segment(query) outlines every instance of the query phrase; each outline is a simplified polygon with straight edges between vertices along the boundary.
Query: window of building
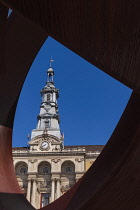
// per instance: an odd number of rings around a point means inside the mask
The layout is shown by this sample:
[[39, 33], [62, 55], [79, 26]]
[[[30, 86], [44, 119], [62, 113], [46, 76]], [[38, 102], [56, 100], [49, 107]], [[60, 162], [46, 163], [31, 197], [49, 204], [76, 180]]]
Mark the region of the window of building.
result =
[[69, 175], [70, 174], [74, 174], [75, 170], [75, 166], [73, 162], [71, 161], [65, 161], [62, 165], [62, 174]]
[[20, 174], [25, 174], [23, 175], [27, 174], [27, 168], [25, 167], [21, 167], [20, 170]]
[[49, 163], [45, 161], [44, 161], [40, 163], [38, 167], [38, 171], [39, 175], [47, 175], [51, 173], [51, 167], [50, 163]]
[[46, 166], [42, 169], [43, 174], [49, 174], [50, 172], [50, 168]]
[[49, 119], [45, 121], [45, 128], [49, 128], [50, 126], [50, 120]]
[[15, 167], [16, 175], [23, 176], [27, 176], [28, 168], [27, 164], [24, 162], [18, 162]]
[[50, 194], [48, 193], [42, 193], [41, 196], [41, 207], [43, 207], [49, 204], [49, 200]]
[[49, 102], [51, 98], [51, 94], [47, 94], [47, 101]]
[[65, 170], [66, 174], [70, 174], [73, 173], [73, 167], [71, 166], [66, 166]]

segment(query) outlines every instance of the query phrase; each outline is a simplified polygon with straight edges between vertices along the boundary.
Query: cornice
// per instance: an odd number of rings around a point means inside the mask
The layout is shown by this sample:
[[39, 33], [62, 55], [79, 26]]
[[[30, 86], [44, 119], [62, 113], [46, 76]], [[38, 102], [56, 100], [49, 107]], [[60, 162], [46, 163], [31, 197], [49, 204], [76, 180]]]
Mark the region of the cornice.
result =
[[94, 154], [92, 155], [88, 156], [90, 155], [86, 155], [86, 159], [95, 158], [96, 158], [100, 155], [98, 154]]
[[31, 152], [27, 153], [13, 153], [13, 157], [30, 157], [35, 156], [33, 157], [38, 156], [79, 156], [80, 155], [85, 156], [85, 152], [79, 151], [81, 152], [59, 152], [51, 153], [53, 152], [46, 153], [42, 152], [44, 153], [29, 153]]

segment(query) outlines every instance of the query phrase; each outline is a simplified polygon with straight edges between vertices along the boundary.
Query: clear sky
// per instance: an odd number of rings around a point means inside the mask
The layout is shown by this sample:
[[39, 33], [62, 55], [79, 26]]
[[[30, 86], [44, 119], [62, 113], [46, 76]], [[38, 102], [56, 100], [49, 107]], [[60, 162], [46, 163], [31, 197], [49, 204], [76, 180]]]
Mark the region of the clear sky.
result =
[[32, 65], [23, 87], [18, 104], [14, 125], [13, 142], [13, 147], [26, 146], [27, 144], [27, 135], [30, 134], [32, 129], [36, 128], [37, 120], [37, 116], [39, 112], [41, 101], [40, 91], [45, 85], [47, 77], [46, 71], [49, 67], [49, 62], [51, 55], [54, 60], [53, 67], [55, 74], [54, 81], [55, 79], [55, 86], [60, 90], [58, 102], [59, 106], [60, 122], [61, 131], [65, 133], [65, 145], [83, 145], [90, 144], [103, 145], [107, 142], [119, 120], [124, 109], [131, 94], [132, 90], [128, 88], [83, 59], [53, 39], [49, 37], [42, 47]]

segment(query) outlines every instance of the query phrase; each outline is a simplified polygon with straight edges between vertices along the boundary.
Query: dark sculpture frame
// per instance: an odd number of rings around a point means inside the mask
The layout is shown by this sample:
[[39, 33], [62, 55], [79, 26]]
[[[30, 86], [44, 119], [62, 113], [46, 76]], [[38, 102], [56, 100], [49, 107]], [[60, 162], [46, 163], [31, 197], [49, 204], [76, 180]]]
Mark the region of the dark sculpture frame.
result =
[[[138, 0], [88, 0], [54, 0], [43, 0], [39, 1], [35, 0], [0, 0], [0, 97], [1, 101], [0, 106], [0, 209], [5, 210], [27, 210], [34, 209], [24, 196], [19, 187], [15, 175], [12, 158], [12, 131], [15, 112], [20, 92], [27, 74], [34, 59], [40, 48], [49, 35], [85, 59], [122, 83], [133, 89], [133, 92], [121, 118], [118, 124], [104, 149], [93, 165], [81, 179], [65, 194], [57, 200], [42, 209], [46, 210], [56, 209], [61, 210], [65, 209], [70, 210], [83, 210], [88, 209], [109, 210], [140, 209], [140, 202], [139, 198], [140, 190], [140, 160], [139, 156], [140, 152], [140, 58], [140, 4]], [[8, 7], [14, 10], [8, 18]]]

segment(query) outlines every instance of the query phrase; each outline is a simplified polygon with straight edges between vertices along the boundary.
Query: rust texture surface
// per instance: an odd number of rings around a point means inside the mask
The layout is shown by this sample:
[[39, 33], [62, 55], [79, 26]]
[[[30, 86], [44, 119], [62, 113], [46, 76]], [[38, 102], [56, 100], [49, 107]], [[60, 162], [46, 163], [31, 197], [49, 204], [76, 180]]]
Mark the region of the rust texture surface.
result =
[[[107, 144], [103, 149], [101, 154], [92, 166], [78, 183], [74, 186], [63, 196], [51, 204], [43, 208], [45, 210], [61, 210], [65, 209], [70, 210], [82, 210], [86, 209], [103, 210], [123, 210], [127, 209], [140, 210], [140, 204], [139, 196], [140, 192], [140, 161], [139, 157], [140, 151], [140, 83], [140, 11], [140, 4], [138, 0], [88, 0], [66, 0], [47, 0], [38, 1], [32, 0], [0, 0], [0, 96], [1, 100], [0, 107], [0, 203], [0, 209], [5, 210], [34, 209], [21, 193], [16, 180], [14, 172], [11, 153], [12, 129], [17, 102], [23, 84], [30, 67], [37, 53], [47, 37], [49, 35], [79, 55], [111, 76], [134, 90], [126, 108], [117, 126]], [[8, 9], [10, 7], [13, 11], [8, 19], [7, 17]], [[10, 180], [8, 177], [10, 171]]]

